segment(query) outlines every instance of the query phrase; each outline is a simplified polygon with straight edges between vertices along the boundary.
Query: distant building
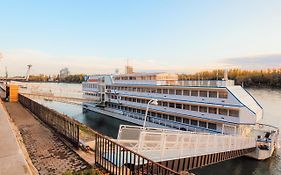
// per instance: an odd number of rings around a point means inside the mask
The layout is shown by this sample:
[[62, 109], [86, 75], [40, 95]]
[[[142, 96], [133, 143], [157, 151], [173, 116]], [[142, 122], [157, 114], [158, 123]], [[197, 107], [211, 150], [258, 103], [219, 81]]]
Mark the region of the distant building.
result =
[[60, 70], [60, 74], [59, 75], [60, 79], [63, 79], [67, 77], [70, 73], [68, 69], [69, 68], [64, 68]]

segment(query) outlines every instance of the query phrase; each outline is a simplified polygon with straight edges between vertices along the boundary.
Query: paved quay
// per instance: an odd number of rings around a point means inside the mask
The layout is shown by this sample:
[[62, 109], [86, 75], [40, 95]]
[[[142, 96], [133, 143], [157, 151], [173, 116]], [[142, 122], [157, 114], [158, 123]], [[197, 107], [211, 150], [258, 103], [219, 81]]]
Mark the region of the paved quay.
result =
[[33, 164], [38, 171], [40, 175], [55, 174], [61, 174], [67, 171], [79, 171], [88, 168], [88, 164], [83, 160], [71, 149], [62, 142], [55, 133], [38, 120], [26, 109], [22, 105], [18, 103], [10, 103], [6, 102], [5, 105], [8, 112], [13, 121], [19, 130], [28, 153]]
[[14, 133], [12, 128], [12, 124], [9, 119], [9, 116], [5, 109], [4, 109], [2, 101], [0, 99], [0, 175], [31, 175], [32, 173], [30, 168], [26, 160], [23, 152], [20, 147], [19, 142], [17, 141], [15, 133]]

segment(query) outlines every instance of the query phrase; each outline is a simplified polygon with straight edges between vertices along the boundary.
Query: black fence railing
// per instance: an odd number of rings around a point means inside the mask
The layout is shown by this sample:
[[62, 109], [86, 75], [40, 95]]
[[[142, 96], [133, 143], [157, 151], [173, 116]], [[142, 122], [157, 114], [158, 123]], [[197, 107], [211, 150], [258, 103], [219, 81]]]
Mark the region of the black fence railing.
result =
[[42, 105], [30, 99], [23, 95], [19, 94], [19, 101], [22, 105], [28, 109], [34, 114], [42, 121], [61, 135], [66, 139], [71, 142], [74, 146], [78, 147], [79, 145], [79, 124], [74, 120]]
[[[119, 175], [179, 175], [181, 174], [170, 169], [159, 163], [153, 161], [139, 154], [134, 151], [129, 149], [114, 141], [110, 138], [99, 133], [91, 128], [87, 128], [90, 132], [94, 133], [95, 139], [95, 162], [96, 166], [101, 167], [105, 171], [110, 174]], [[66, 116], [61, 114], [38, 103], [23, 95], [19, 94], [19, 101], [22, 105], [28, 109], [34, 114], [41, 120], [56, 131], [61, 135], [78, 147], [79, 145], [79, 125], [84, 126], [84, 125]]]
[[95, 157], [96, 165], [104, 168], [107, 172], [111, 174], [122, 175], [177, 175], [181, 174], [172, 170], [141, 155], [133, 151], [106, 137], [102, 135], [97, 133], [95, 140]]

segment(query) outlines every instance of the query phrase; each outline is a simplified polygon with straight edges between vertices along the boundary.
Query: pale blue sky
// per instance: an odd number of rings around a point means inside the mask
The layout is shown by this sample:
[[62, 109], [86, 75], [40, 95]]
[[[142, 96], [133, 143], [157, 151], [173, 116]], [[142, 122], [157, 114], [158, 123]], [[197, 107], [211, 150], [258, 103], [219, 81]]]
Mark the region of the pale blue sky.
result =
[[[113, 72], [115, 68], [122, 68], [127, 59], [138, 71], [152, 70], [182, 72], [189, 72], [204, 69], [239, 66], [239, 62], [233, 64], [233, 58], [239, 60], [261, 58], [265, 60], [273, 55], [274, 59], [274, 65], [281, 66], [281, 0], [275, 0], [192, 0], [154, 0], [126, 1], [106, 0], [102, 1], [84, 0], [78, 1], [64, 0], [30, 1], [32, 0], [18, 1], [9, 0], [0, 2], [0, 51], [3, 55], [2, 66], [7, 65], [11, 74], [24, 74], [27, 63], [33, 64], [33, 74], [44, 73], [50, 74], [57, 73], [60, 68], [67, 67], [74, 73], [90, 73]], [[252, 68], [260, 68], [259, 62]], [[269, 63], [261, 66], [273, 66]]]

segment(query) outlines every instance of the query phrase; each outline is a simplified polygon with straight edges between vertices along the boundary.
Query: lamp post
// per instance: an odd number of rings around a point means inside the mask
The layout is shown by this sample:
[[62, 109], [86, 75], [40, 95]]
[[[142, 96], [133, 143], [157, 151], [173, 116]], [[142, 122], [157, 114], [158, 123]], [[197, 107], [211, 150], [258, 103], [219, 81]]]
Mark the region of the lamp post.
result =
[[147, 104], [145, 115], [144, 119], [143, 128], [144, 130], [146, 123], [146, 121], [148, 113], [149, 106], [150, 104], [157, 105], [158, 105], [157, 101], [159, 100], [156, 99], [153, 99], [149, 100], [149, 102]]

